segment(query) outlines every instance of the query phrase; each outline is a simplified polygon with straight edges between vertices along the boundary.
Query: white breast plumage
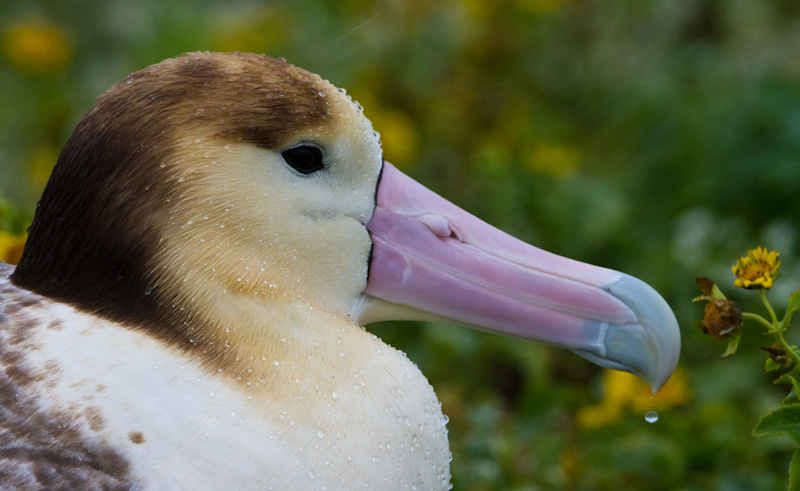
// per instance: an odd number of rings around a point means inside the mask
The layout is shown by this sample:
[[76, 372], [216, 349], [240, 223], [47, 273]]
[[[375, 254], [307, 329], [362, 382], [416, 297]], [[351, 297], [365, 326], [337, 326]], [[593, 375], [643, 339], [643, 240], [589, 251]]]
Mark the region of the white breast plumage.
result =
[[453, 321], [565, 347], [601, 365], [637, 373], [656, 389], [668, 380], [677, 363], [680, 343], [676, 319], [662, 298], [650, 287], [628, 275], [558, 257], [513, 239], [437, 196], [384, 161], [377, 136], [358, 105], [327, 82], [284, 61], [250, 54], [194, 53], [138, 71], [106, 92], [79, 124], [59, 158], [36, 213], [19, 266], [0, 265], [0, 476], [4, 486], [21, 488], [184, 489], [449, 489], [450, 481], [446, 421], [431, 386], [411, 360], [359, 326], [383, 319], [427, 319]]
[[[194, 357], [165, 346], [144, 333], [84, 313], [15, 287], [7, 281], [13, 266], [0, 266], [0, 295], [5, 309], [0, 325], [2, 421], [5, 429], [0, 464], [4, 485], [33, 489], [68, 484], [81, 488], [143, 487], [157, 489], [325, 489], [375, 489], [373, 484], [385, 480], [388, 488], [430, 489], [428, 482], [448, 483], [449, 457], [444, 419], [432, 389], [414, 365], [390, 347], [356, 326], [343, 326], [338, 335], [372, 354], [353, 362], [352, 348], [339, 347], [348, 351], [337, 374], [312, 380], [304, 370], [297, 370], [295, 378], [258, 381], [247, 391], [234, 386], [221, 374], [210, 373]], [[276, 383], [292, 389], [280, 398], [271, 397]], [[408, 453], [428, 456], [414, 464], [405, 459]], [[413, 480], [405, 470], [414, 466]]]

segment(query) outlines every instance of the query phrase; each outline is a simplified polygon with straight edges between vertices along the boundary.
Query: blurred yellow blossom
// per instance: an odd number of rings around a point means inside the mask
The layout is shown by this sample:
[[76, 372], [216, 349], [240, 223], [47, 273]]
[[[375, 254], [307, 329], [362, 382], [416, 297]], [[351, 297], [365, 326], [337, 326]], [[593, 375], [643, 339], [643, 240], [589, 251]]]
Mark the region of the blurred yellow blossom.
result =
[[533, 172], [545, 174], [557, 177], [566, 177], [575, 173], [580, 165], [581, 157], [578, 151], [570, 146], [545, 143], [539, 143], [531, 148], [525, 158], [524, 163], [527, 168]]
[[236, 11], [235, 16], [222, 18], [212, 25], [212, 29], [210, 33], [211, 47], [213, 51], [231, 52], [235, 51], [261, 53], [269, 54], [279, 47], [284, 46], [289, 36], [289, 28], [293, 23], [289, 17], [289, 13], [280, 8], [273, 6], [261, 6], [250, 10]]
[[418, 137], [411, 118], [401, 111], [395, 110], [385, 110], [378, 113], [377, 119], [373, 120], [377, 131], [379, 131], [384, 154], [399, 167], [405, 167], [412, 164], [417, 155]]
[[475, 18], [480, 19], [485, 19], [494, 15], [497, 11], [508, 7], [504, 1], [496, 0], [461, 0], [461, 4], [465, 6], [468, 13]]
[[18, 236], [12, 235], [5, 231], [0, 231], [0, 261], [12, 264], [18, 264], [22, 254], [26, 238], [26, 235]]
[[27, 74], [44, 75], [59, 73], [67, 67], [72, 57], [72, 45], [65, 30], [57, 24], [43, 20], [35, 20], [23, 21], [19, 20], [10, 24], [2, 34], [2, 51], [11, 66], [20, 71]]
[[774, 281], [777, 277], [777, 272], [780, 266], [779, 252], [775, 251], [768, 251], [766, 248], [759, 247], [748, 251], [748, 257], [739, 256], [737, 264], [732, 267], [732, 271], [737, 277], [735, 284], [736, 287], [748, 289], [771, 289]]
[[416, 158], [419, 145], [419, 138], [412, 119], [403, 111], [386, 107], [376, 100], [369, 89], [363, 90], [353, 90], [354, 97], [363, 107], [368, 108], [366, 115], [372, 123], [375, 131], [379, 133], [383, 154], [387, 161], [400, 168], [406, 167], [412, 164]]
[[58, 148], [47, 145], [40, 145], [33, 148], [28, 159], [28, 173], [30, 181], [34, 188], [40, 191], [44, 188], [47, 182], [60, 153]]
[[521, 9], [536, 14], [547, 14], [555, 11], [565, 3], [565, 0], [516, 0], [516, 5]]
[[564, 474], [567, 482], [569, 482], [575, 479], [575, 477], [579, 475], [581, 466], [580, 453], [573, 445], [568, 445], [559, 457], [559, 466]]
[[658, 393], [653, 396], [647, 384], [633, 374], [614, 370], [604, 370], [603, 377], [603, 385], [604, 397], [599, 404], [582, 408], [577, 414], [577, 420], [580, 425], [586, 428], [597, 428], [611, 424], [617, 420], [626, 412], [630, 411], [644, 415], [648, 411], [660, 411], [686, 404], [691, 400], [692, 396], [684, 371], [679, 367], [670, 379]]
[[262, 31], [255, 25], [243, 23], [238, 25], [233, 23], [223, 28], [221, 28], [212, 33], [212, 44], [214, 51], [227, 52], [231, 52], [235, 51], [261, 53], [268, 51], [268, 45]]

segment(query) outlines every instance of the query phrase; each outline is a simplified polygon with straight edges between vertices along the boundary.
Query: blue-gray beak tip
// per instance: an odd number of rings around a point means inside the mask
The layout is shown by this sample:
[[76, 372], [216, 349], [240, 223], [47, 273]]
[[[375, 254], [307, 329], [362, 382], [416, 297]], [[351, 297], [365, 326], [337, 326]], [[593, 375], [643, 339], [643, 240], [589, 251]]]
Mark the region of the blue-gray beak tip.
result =
[[674, 314], [664, 299], [649, 285], [629, 275], [623, 275], [620, 279], [605, 289], [628, 306], [636, 316], [637, 323], [619, 326], [609, 324], [604, 337], [605, 355], [601, 356], [580, 350], [573, 350], [578, 354], [603, 367], [630, 372], [640, 377], [650, 385], [655, 393], [666, 383], [676, 368], [680, 353], [680, 330]]

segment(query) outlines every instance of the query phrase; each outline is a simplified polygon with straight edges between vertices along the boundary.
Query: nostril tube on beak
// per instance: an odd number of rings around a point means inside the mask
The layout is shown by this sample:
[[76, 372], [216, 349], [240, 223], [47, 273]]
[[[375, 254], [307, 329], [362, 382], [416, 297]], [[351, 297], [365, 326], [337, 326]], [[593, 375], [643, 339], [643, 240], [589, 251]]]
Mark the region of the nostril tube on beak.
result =
[[461, 236], [453, 227], [448, 219], [440, 214], [432, 213], [427, 213], [414, 217], [426, 226], [436, 236], [445, 238], [449, 237], [461, 241]]

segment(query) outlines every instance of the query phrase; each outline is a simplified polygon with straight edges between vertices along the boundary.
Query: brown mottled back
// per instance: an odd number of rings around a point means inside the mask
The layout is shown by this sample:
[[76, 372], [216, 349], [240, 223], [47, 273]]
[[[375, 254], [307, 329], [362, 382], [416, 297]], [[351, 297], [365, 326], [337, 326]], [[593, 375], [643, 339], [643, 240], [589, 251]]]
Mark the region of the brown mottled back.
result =
[[[30, 351], [40, 349], [30, 336], [31, 329], [45, 322], [36, 310], [44, 302], [40, 296], [0, 283], [0, 377], [0, 489], [96, 489], [125, 490], [136, 489], [129, 463], [119, 451], [104, 442], [86, 443], [79, 422], [84, 416], [102, 427], [102, 418], [96, 414], [76, 414], [65, 409], [51, 409], [42, 404], [37, 393], [38, 387], [47, 383], [61, 370], [56, 363], [38, 367], [27, 360]], [[4, 278], [13, 267], [0, 262], [0, 279]], [[52, 319], [48, 329], [62, 329], [60, 319]]]

